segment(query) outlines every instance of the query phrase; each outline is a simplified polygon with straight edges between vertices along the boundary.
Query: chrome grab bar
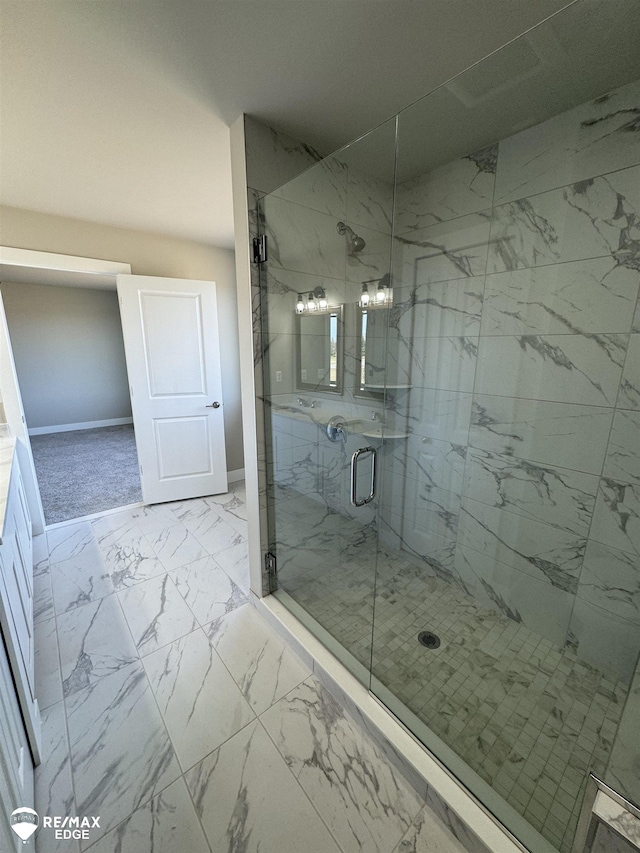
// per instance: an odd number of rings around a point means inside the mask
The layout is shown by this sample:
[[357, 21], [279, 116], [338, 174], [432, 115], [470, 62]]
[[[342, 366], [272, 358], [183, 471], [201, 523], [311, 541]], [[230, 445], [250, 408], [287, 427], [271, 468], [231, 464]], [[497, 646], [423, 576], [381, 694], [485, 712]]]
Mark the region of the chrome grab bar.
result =
[[[352, 454], [351, 463], [351, 504], [355, 507], [360, 507], [372, 501], [375, 495], [377, 454], [376, 449], [372, 446], [368, 446], [357, 450]], [[365, 498], [361, 500], [357, 500], [357, 474], [358, 458], [365, 453], [370, 453], [372, 458], [371, 472], [370, 491], [369, 495]]]

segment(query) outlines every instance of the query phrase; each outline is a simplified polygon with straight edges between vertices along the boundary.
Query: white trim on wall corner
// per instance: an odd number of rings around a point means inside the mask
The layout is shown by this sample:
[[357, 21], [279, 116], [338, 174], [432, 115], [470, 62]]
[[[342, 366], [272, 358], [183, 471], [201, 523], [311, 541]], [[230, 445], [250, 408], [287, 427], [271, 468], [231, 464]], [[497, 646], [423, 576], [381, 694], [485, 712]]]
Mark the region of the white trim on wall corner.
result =
[[71, 431], [92, 429], [96, 428], [132, 424], [133, 422], [132, 417], [126, 418], [118, 418], [96, 421], [56, 425], [42, 427], [32, 428], [28, 430], [29, 435], [38, 435]]
[[244, 468], [228, 471], [227, 476], [228, 483], [232, 483], [241, 481], [245, 479], [245, 472]]

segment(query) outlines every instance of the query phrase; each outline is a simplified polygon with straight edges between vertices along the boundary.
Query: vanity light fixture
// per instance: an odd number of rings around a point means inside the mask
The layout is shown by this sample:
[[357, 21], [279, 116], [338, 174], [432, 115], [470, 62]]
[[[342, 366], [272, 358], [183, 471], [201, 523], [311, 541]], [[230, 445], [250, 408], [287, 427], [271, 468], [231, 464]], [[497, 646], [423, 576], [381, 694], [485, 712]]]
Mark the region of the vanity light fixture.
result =
[[384, 304], [387, 299], [387, 294], [382, 278], [378, 285], [376, 293], [376, 302], [379, 304]]
[[360, 299], [360, 308], [367, 308], [369, 304], [370, 298], [368, 290], [368, 286], [367, 283], [363, 283], [362, 287], [362, 291]]
[[295, 310], [296, 315], [329, 311], [330, 308], [326, 293], [323, 287], [318, 286], [312, 291], [308, 292], [306, 296], [298, 292]]

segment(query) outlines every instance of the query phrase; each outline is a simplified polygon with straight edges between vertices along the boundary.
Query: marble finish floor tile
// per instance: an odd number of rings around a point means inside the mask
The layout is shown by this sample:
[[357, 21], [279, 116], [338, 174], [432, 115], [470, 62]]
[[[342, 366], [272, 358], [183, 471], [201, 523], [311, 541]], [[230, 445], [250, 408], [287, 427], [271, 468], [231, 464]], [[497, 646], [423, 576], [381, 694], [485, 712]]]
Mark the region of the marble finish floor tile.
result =
[[239, 588], [248, 595], [250, 590], [248, 543], [244, 541], [235, 545], [216, 553], [214, 558], [216, 562]]
[[141, 533], [133, 511], [127, 510], [122, 512], [105, 515], [91, 521], [93, 532], [100, 548], [104, 550], [109, 548], [113, 543], [122, 542]]
[[157, 556], [168, 571], [209, 555], [207, 551], [184, 525], [175, 522], [172, 526], [165, 527], [147, 536]]
[[46, 534], [48, 545], [50, 563], [57, 563], [72, 559], [90, 560], [100, 554], [94, 537], [91, 523], [87, 522], [74, 523], [47, 530]]
[[340, 850], [258, 720], [246, 727], [186, 774], [185, 778], [212, 850], [223, 851], [298, 853], [303, 849], [309, 853], [339, 853]]
[[[64, 702], [59, 702], [43, 712], [41, 717], [42, 735], [42, 762], [35, 770], [35, 808], [39, 815], [66, 815], [75, 813], [74, 798]], [[38, 849], [50, 853], [78, 850], [77, 843], [55, 839], [53, 830], [41, 827], [38, 834]]]
[[210, 849], [199, 821], [186, 785], [183, 779], [179, 779], [137, 810], [90, 848], [91, 853], [210, 853]]
[[264, 713], [261, 720], [294, 774], [344, 851], [371, 853], [393, 849], [411, 823], [422, 805], [422, 801], [404, 778], [382, 757], [377, 748], [345, 713], [314, 677], [310, 677]]
[[57, 622], [64, 695], [67, 697], [126, 666], [139, 658], [136, 648], [127, 629], [126, 622], [116, 596], [112, 595], [100, 600], [61, 614], [57, 618]]
[[86, 555], [51, 564], [50, 570], [55, 612], [59, 614], [102, 598], [113, 593], [114, 588], [110, 574], [100, 555], [91, 554], [87, 551]]
[[191, 767], [254, 719], [255, 715], [202, 630], [197, 630], [144, 657], [143, 663], [153, 691], [181, 765], [185, 770]]
[[214, 554], [241, 541], [241, 537], [236, 528], [223, 518], [215, 505], [209, 504], [204, 498], [199, 501], [194, 501], [195, 506], [191, 507], [184, 504], [174, 509], [174, 513], [183, 525], [194, 535], [197, 540], [210, 554]]
[[172, 571], [170, 575], [180, 593], [196, 617], [202, 627], [249, 602], [248, 598], [211, 557], [201, 559]]
[[180, 776], [180, 769], [142, 665], [138, 661], [72, 695], [66, 701], [73, 778], [79, 814], [101, 815], [100, 832], [105, 834]]
[[256, 713], [260, 714], [310, 675], [310, 671], [290, 649], [282, 639], [269, 628], [251, 605], [246, 605], [211, 624], [206, 630], [214, 647]]
[[54, 618], [38, 622], [34, 627], [34, 663], [35, 693], [41, 711], [60, 701], [63, 697], [56, 622]]
[[33, 616], [35, 625], [41, 621], [49, 619], [55, 615], [54, 603], [51, 582], [50, 568], [48, 563], [44, 562], [35, 567], [33, 578], [34, 595], [33, 600]]
[[118, 593], [119, 598], [136, 646], [141, 655], [147, 654], [189, 633], [199, 627], [195, 617], [176, 588], [175, 584], [168, 574], [164, 574], [135, 585]]
[[104, 549], [104, 559], [106, 567], [110, 574], [113, 585], [116, 590], [120, 590], [165, 573], [166, 569], [163, 564], [158, 558], [150, 542], [136, 529], [124, 540], [113, 541]]

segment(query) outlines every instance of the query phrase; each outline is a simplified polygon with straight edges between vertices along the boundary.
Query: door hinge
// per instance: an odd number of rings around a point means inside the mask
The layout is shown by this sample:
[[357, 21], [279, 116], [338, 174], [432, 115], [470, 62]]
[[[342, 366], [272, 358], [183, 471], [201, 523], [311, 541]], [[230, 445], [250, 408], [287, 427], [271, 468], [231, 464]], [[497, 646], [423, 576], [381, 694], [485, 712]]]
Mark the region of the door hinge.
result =
[[271, 552], [267, 552], [265, 555], [265, 570], [267, 574], [270, 579], [275, 579], [277, 573], [277, 569], [276, 556]]
[[259, 264], [267, 261], [267, 235], [258, 236], [253, 238], [253, 262]]

